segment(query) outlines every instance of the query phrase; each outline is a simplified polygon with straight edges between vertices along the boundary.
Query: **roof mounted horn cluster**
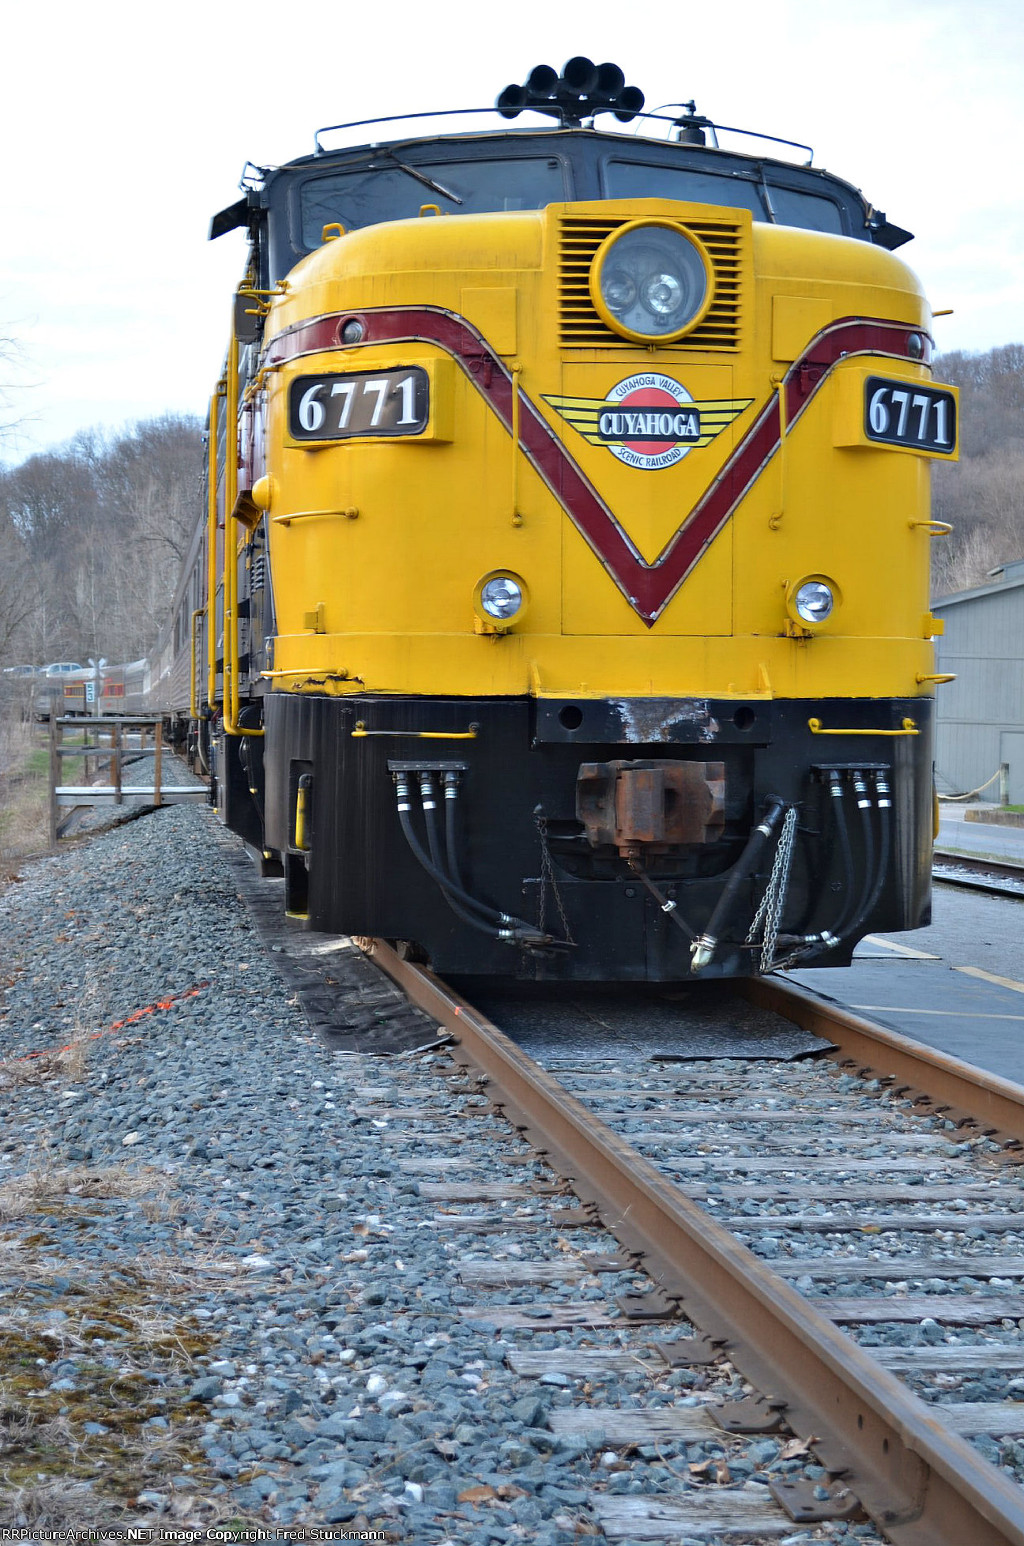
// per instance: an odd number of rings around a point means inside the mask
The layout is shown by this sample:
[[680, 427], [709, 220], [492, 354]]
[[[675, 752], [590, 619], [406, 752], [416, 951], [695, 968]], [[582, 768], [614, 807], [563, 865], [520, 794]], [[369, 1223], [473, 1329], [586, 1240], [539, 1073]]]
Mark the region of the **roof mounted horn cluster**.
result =
[[523, 85], [509, 85], [497, 96], [496, 107], [503, 117], [514, 118], [523, 110], [530, 109], [556, 117], [564, 126], [578, 127], [584, 118], [593, 118], [598, 112], [612, 112], [620, 122], [630, 122], [643, 110], [645, 95], [638, 87], [626, 85], [623, 71], [613, 63], [595, 64], [587, 57], [577, 56], [566, 62], [560, 75], [550, 66], [541, 64], [532, 69]]

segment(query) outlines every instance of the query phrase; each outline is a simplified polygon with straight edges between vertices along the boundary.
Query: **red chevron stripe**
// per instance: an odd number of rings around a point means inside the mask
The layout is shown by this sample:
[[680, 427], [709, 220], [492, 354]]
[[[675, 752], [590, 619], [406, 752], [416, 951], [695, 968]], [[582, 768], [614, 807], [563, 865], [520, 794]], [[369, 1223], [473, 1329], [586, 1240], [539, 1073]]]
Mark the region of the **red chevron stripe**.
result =
[[[519, 387], [519, 429], [521, 449], [639, 616], [651, 627], [782, 443], [779, 402], [784, 394], [787, 435], [832, 369], [840, 360], [859, 353], [911, 359], [908, 341], [915, 328], [879, 319], [845, 318], [822, 330], [788, 371], [776, 393], [766, 401], [736, 449], [653, 563], [647, 564], [611, 510], [524, 390]], [[511, 432], [513, 377], [503, 362], [465, 318], [437, 308], [369, 308], [357, 314], [366, 330], [361, 347], [400, 342], [428, 342], [442, 349], [457, 361], [506, 428]], [[334, 314], [303, 323], [277, 336], [267, 348], [267, 364], [274, 365], [303, 355], [340, 347], [340, 329], [352, 314]]]

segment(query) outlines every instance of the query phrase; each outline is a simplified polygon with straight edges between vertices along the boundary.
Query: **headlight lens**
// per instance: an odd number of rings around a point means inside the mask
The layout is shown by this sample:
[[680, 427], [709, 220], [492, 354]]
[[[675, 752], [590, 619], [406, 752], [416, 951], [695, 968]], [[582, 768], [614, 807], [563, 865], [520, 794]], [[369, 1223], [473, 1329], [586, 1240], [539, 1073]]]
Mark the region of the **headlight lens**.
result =
[[825, 621], [833, 611], [835, 599], [832, 589], [823, 581], [813, 580], [804, 583], [797, 589], [793, 601], [798, 616], [807, 623], [817, 624]]
[[480, 606], [488, 616], [498, 621], [508, 621], [516, 616], [523, 604], [523, 591], [521, 585], [509, 575], [499, 575], [486, 580], [480, 589]]
[[689, 329], [704, 313], [712, 297], [711, 266], [698, 242], [679, 227], [668, 223], [635, 222], [612, 234], [599, 250], [591, 272], [590, 288], [594, 304], [608, 325], [626, 336], [646, 340], [671, 340]]

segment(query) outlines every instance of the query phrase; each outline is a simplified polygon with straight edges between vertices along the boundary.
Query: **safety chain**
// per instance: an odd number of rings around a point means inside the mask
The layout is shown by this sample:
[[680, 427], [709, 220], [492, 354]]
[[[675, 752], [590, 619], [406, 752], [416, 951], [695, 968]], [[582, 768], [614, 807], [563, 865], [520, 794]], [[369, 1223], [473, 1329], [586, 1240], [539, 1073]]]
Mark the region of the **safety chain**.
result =
[[774, 964], [775, 949], [784, 906], [797, 822], [797, 809], [792, 806], [787, 809], [776, 849], [772, 871], [768, 884], [746, 938], [746, 944], [754, 943], [763, 920], [764, 929], [759, 971], [763, 974], [770, 972]]
[[549, 885], [551, 889], [559, 915], [565, 943], [572, 945], [576, 943], [573, 937], [555, 877], [547, 836], [547, 820], [539, 806], [535, 810], [535, 822], [540, 840], [541, 868], [538, 903], [538, 928], [542, 933], [546, 933], [546, 892]]

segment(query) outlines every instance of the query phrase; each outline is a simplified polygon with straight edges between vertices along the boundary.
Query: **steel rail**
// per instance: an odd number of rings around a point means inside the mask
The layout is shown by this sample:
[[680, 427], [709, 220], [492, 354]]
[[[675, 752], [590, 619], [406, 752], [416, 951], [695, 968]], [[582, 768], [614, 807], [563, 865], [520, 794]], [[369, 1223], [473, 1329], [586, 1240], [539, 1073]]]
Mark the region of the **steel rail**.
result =
[[1024, 863], [1016, 863], [1008, 857], [996, 858], [986, 858], [973, 854], [935, 847], [933, 851], [933, 861], [937, 861], [940, 867], [946, 864], [956, 864], [969, 871], [974, 870], [1019, 880], [1024, 879]]
[[[1024, 879], [1024, 868], [1005, 861], [988, 861], [946, 851], [935, 851], [932, 872], [933, 884], [949, 886], [1003, 898], [1024, 901], [1024, 891], [1021, 884]], [[956, 866], [959, 873], [955, 873], [949, 866]]]
[[453, 1033], [456, 1059], [479, 1069], [492, 1084], [491, 1098], [627, 1249], [641, 1256], [646, 1271], [705, 1333], [721, 1343], [738, 1369], [768, 1400], [783, 1407], [791, 1429], [813, 1445], [822, 1462], [844, 1480], [891, 1542], [906, 1546], [1024, 1546], [1024, 1491], [937, 1418], [935, 1413], [729, 1233], [520, 1050], [508, 1037], [426, 969], [403, 960], [381, 940], [359, 942], [371, 957], [422, 1008]]
[[751, 1002], [778, 1013], [808, 1031], [833, 1043], [835, 1048], [829, 1055], [839, 1060], [849, 1059], [860, 1069], [892, 1082], [894, 1087], [929, 1102], [933, 1111], [955, 1119], [970, 1118], [998, 1139], [1024, 1144], [1024, 1087], [990, 1073], [866, 1019], [799, 986], [773, 978], [746, 979], [735, 985]]

